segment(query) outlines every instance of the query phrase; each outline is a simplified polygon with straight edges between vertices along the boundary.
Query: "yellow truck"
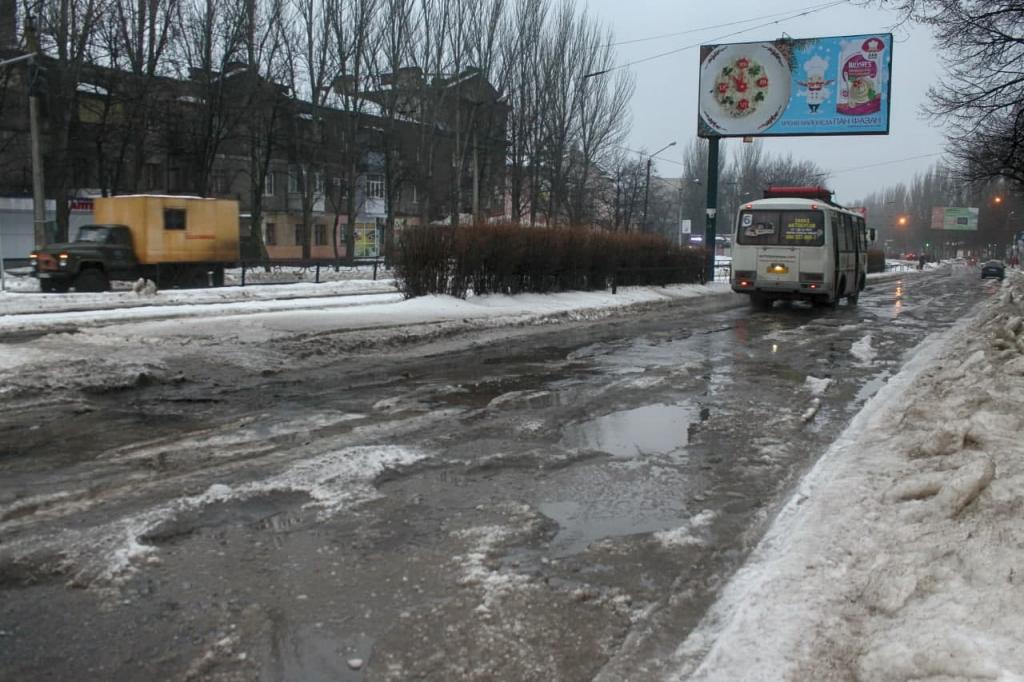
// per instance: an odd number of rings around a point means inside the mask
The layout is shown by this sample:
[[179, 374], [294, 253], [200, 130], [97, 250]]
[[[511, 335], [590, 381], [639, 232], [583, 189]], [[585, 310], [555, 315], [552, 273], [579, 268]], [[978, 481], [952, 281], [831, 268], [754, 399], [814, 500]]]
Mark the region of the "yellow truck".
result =
[[178, 196], [134, 195], [99, 198], [94, 201], [94, 224], [81, 227], [74, 242], [49, 245], [31, 254], [31, 261], [43, 291], [65, 292], [73, 287], [78, 291], [105, 291], [113, 280], [135, 280], [141, 277], [152, 280], [161, 288], [223, 286], [225, 269], [239, 263], [239, 214], [238, 201]]

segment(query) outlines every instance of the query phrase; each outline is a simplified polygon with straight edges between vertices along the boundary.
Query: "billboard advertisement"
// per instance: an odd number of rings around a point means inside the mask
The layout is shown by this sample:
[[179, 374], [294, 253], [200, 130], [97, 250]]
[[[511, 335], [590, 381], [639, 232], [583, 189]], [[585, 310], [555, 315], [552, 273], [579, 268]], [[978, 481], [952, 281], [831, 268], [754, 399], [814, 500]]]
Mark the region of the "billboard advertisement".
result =
[[775, 41], [701, 46], [698, 106], [698, 136], [705, 137], [889, 134], [892, 39], [891, 33], [804, 39], [782, 39]]
[[931, 228], [938, 230], [963, 231], [976, 231], [978, 227], [978, 221], [979, 209], [975, 207], [933, 207], [932, 214]]

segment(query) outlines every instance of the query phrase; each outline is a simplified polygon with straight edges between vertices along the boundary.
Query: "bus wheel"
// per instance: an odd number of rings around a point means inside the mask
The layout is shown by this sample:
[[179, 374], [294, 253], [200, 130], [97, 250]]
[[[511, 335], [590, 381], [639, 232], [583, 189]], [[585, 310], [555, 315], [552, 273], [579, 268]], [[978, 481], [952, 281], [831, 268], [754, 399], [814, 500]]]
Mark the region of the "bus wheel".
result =
[[758, 294], [751, 294], [750, 299], [751, 305], [758, 310], [770, 310], [773, 306], [773, 300], [762, 294]]
[[834, 298], [826, 294], [825, 296], [816, 299], [812, 302], [814, 307], [833, 309], [837, 308], [838, 298]]

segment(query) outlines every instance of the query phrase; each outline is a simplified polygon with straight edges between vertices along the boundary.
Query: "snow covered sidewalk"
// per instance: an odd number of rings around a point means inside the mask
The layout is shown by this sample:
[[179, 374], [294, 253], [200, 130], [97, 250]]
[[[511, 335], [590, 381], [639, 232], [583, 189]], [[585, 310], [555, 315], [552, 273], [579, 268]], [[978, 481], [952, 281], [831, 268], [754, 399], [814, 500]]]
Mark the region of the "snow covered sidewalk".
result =
[[675, 680], [887, 680], [1024, 680], [1024, 394], [1024, 274], [1012, 272], [998, 294], [973, 317], [918, 349], [909, 364], [874, 397], [802, 482], [752, 556], [724, 590], [716, 606], [679, 649]]
[[15, 280], [16, 288], [0, 294], [0, 315], [14, 315], [100, 311], [187, 305], [192, 306], [263, 301], [289, 301], [330, 297], [392, 293], [398, 295], [394, 279], [352, 279], [317, 283], [305, 282], [284, 284], [237, 286], [203, 289], [171, 289], [159, 291], [152, 295], [140, 295], [130, 290], [118, 290], [99, 293], [39, 293], [37, 280], [25, 277], [26, 282]]

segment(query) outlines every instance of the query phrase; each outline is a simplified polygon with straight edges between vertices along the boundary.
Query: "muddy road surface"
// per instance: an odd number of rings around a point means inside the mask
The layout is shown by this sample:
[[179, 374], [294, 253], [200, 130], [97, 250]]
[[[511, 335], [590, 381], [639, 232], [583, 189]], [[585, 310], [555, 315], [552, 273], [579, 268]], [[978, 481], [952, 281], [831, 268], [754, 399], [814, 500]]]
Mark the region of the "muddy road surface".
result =
[[6, 679], [419, 680], [650, 680], [671, 676], [673, 654], [759, 538], [792, 487], [923, 338], [952, 324], [998, 288], [970, 271], [945, 270], [873, 285], [857, 305], [832, 311], [785, 305], [763, 313], [735, 303], [711, 309], [687, 302], [597, 321], [473, 332], [412, 344], [392, 342], [346, 347], [337, 334], [305, 332], [232, 340], [180, 321], [6, 340], [0, 352], [39, 353], [39, 363], [7, 376], [0, 402], [0, 677]]

